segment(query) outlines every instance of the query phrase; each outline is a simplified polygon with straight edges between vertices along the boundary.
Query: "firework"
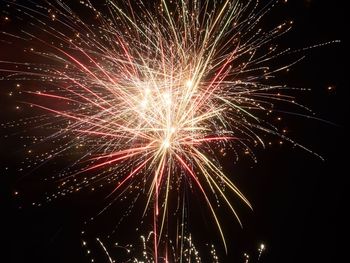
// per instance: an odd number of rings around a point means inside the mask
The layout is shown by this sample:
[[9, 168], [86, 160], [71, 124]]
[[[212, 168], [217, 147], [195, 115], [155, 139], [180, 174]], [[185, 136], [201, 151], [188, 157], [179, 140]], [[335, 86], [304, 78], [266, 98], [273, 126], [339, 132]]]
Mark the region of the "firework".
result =
[[[91, 262], [95, 261], [90, 248], [95, 242], [100, 249], [102, 249], [108, 263], [121, 262], [152, 263], [157, 261], [166, 263], [171, 262], [177, 263], [178, 262], [192, 262], [199, 263], [203, 262], [199, 251], [196, 247], [192, 239], [191, 235], [181, 237], [180, 235], [175, 242], [169, 240], [167, 245], [165, 245], [165, 250], [164, 255], [158, 255], [156, 261], [153, 246], [153, 237], [154, 233], [150, 232], [145, 236], [140, 236], [140, 240], [139, 245], [122, 245], [118, 243], [114, 243], [113, 246], [108, 249], [105, 244], [100, 238], [96, 238], [91, 244], [84, 240], [82, 241], [82, 245], [86, 250], [87, 255], [91, 256]], [[208, 260], [213, 263], [219, 263], [219, 261], [214, 245], [207, 245], [209, 249], [207, 261]], [[111, 254], [113, 250], [115, 255], [119, 255], [119, 257], [115, 257]], [[120, 255], [124, 255], [124, 259], [122, 259]], [[85, 234], [84, 230], [81, 234]]]
[[[185, 187], [199, 192], [207, 204], [219, 231], [226, 249], [224, 233], [216, 213], [219, 201], [225, 203], [240, 223], [238, 216], [231, 201], [232, 192], [251, 208], [249, 202], [223, 171], [219, 160], [229, 152], [236, 161], [241, 154], [247, 154], [255, 160], [253, 149], [259, 145], [265, 147], [265, 134], [276, 136], [282, 140], [297, 144], [269, 122], [269, 117], [276, 109], [275, 104], [281, 102], [299, 106], [292, 97], [280, 93], [288, 88], [284, 85], [276, 85], [269, 81], [276, 73], [286, 70], [300, 59], [281, 66], [272, 66], [271, 60], [295, 52], [288, 49], [281, 51], [273, 41], [290, 30], [293, 21], [284, 22], [267, 31], [260, 28], [262, 19], [278, 1], [260, 8], [257, 1], [157, 1], [150, 3], [146, 1], [106, 1], [104, 5], [97, 8], [88, 1], [79, 1], [79, 8], [85, 8], [84, 19], [63, 1], [57, 0], [25, 5], [4, 1], [9, 9], [14, 9], [22, 20], [31, 22], [17, 34], [5, 33], [7, 38], [24, 44], [26, 53], [34, 62], [1, 62], [1, 70], [8, 79], [36, 84], [25, 92], [25, 106], [42, 110], [45, 115], [23, 120], [24, 125], [35, 124], [45, 131], [43, 137], [37, 140], [54, 146], [52, 150], [33, 159], [31, 168], [61, 156], [74, 156], [74, 162], [59, 174], [59, 194], [64, 195], [89, 187], [94, 188], [108, 183], [116, 185], [109, 195], [112, 201], [123, 198], [131, 193], [148, 195], [143, 214], [151, 210], [153, 215], [154, 258], [157, 262], [157, 248], [166, 230], [167, 215], [175, 213], [184, 223], [185, 219]], [[169, 203], [173, 195], [177, 201], [175, 205]], [[56, 197], [58, 193], [48, 197], [49, 201]]]
[[[106, 258], [106, 262], [112, 263], [115, 262], [119, 262], [152, 263], [156, 261], [152, 243], [152, 237], [154, 233], [150, 232], [146, 235], [140, 236], [139, 244], [134, 244], [123, 245], [119, 243], [114, 243], [107, 248], [106, 243], [112, 243], [110, 242], [102, 241], [102, 238], [97, 238], [93, 241], [87, 242], [85, 236], [86, 232], [82, 230], [82, 245], [90, 259], [94, 263], [96, 255], [93, 255], [92, 248], [97, 244], [95, 251], [102, 249], [103, 253]], [[182, 237], [178, 236], [174, 242], [168, 239], [167, 244], [163, 244], [165, 249], [163, 254], [158, 256], [158, 261], [166, 263], [171, 262], [177, 263], [184, 262], [192, 262], [199, 263], [204, 262], [202, 258], [204, 256], [199, 249], [197, 249], [191, 234], [189, 234]], [[252, 257], [247, 253], [243, 253], [243, 259], [242, 263], [256, 262], [260, 262], [263, 253], [266, 249], [265, 244], [259, 244], [257, 251], [254, 252]], [[206, 244], [207, 252], [209, 254], [205, 257], [205, 262], [216, 263], [220, 262], [217, 252], [214, 245]]]

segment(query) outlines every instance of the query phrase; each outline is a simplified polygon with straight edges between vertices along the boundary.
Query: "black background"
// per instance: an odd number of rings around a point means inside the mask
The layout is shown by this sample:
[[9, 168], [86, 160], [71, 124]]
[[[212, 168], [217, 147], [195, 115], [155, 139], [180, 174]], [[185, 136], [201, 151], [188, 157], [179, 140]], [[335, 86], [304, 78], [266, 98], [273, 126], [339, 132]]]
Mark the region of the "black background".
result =
[[[265, 150], [257, 150], [258, 164], [254, 165], [246, 159], [234, 166], [227, 164], [227, 172], [234, 177], [234, 181], [250, 200], [254, 207], [253, 213], [243, 207], [238, 209], [245, 228], [240, 228], [231, 215], [222, 214], [226, 234], [229, 246], [229, 254], [225, 256], [213, 223], [204, 213], [192, 212], [189, 224], [198, 243], [210, 236], [217, 247], [222, 262], [243, 262], [242, 252], [249, 252], [253, 258], [257, 253], [257, 246], [263, 241], [267, 248], [260, 262], [346, 262], [348, 258], [347, 214], [348, 204], [345, 199], [347, 186], [348, 164], [347, 114], [349, 113], [347, 63], [347, 28], [345, 24], [346, 1], [292, 0], [284, 7], [273, 10], [268, 17], [274, 21], [293, 19], [295, 24], [293, 31], [279, 41], [281, 45], [298, 48], [333, 40], [341, 40], [341, 43], [313, 49], [307, 52], [307, 58], [292, 68], [290, 73], [278, 76], [283, 82], [296, 87], [313, 89], [308, 93], [299, 93], [298, 101], [311, 107], [320, 119], [332, 121], [335, 125], [300, 117], [290, 117], [283, 120], [289, 131], [288, 135], [325, 157], [324, 161], [300, 149], [294, 148], [287, 144], [279, 146], [277, 141]], [[81, 237], [80, 232], [85, 218], [95, 213], [100, 205], [97, 198], [81, 195], [64, 198], [39, 208], [28, 205], [38, 189], [42, 190], [42, 182], [39, 177], [28, 180], [32, 184], [25, 187], [17, 182], [20, 176], [16, 172], [17, 158], [20, 154], [12, 148], [19, 148], [16, 136], [4, 137], [6, 131], [2, 131], [0, 142], [1, 159], [0, 174], [1, 185], [0, 200], [1, 233], [0, 262], [89, 262], [91, 258], [81, 246]], [[14, 104], [7, 96], [12, 84], [0, 82], [0, 107], [1, 121], [19, 118], [21, 114], [14, 110]], [[198, 221], [206, 225], [205, 231], [199, 226]], [[95, 259], [98, 262], [107, 262], [107, 258]], [[18, 195], [14, 195], [20, 184], [21, 190]], [[195, 199], [192, 206], [199, 205]], [[5, 49], [1, 47], [0, 52], [4, 54]], [[202, 262], [208, 262], [204, 257]], [[333, 89], [327, 90], [330, 85]]]

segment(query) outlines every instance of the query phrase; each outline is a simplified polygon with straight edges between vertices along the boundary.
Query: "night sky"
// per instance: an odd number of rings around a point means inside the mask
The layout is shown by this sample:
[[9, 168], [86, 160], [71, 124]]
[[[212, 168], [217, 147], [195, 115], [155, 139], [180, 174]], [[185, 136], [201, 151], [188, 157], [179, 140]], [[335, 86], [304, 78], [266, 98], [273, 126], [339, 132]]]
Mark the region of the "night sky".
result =
[[[307, 55], [304, 60], [291, 68], [289, 72], [279, 74], [277, 80], [296, 88], [311, 88], [312, 92], [293, 92], [299, 102], [311, 108], [322, 121], [298, 116], [283, 116], [281, 123], [288, 131], [287, 135], [321, 155], [326, 161], [287, 143], [280, 145], [276, 138], [268, 149], [256, 149], [257, 164], [247, 158], [233, 165], [228, 157], [223, 160], [226, 172], [253, 204], [253, 211], [238, 202], [238, 212], [243, 223], [243, 230], [228, 211], [220, 212], [228, 242], [229, 253], [226, 257], [220, 242], [220, 237], [201, 200], [195, 196], [189, 205], [191, 212], [188, 223], [199, 251], [205, 251], [208, 235], [215, 245], [221, 262], [243, 262], [244, 251], [256, 258], [258, 245], [263, 242], [267, 248], [259, 262], [345, 262], [349, 260], [348, 249], [349, 237], [345, 234], [349, 222], [346, 218], [348, 206], [346, 200], [348, 160], [347, 116], [349, 112], [347, 72], [348, 64], [347, 39], [348, 29], [345, 23], [346, 1], [290, 0], [284, 7], [276, 7], [266, 18], [266, 26], [277, 21], [293, 19], [295, 25], [292, 31], [277, 41], [283, 47], [301, 48], [334, 40], [342, 42], [302, 52]], [[94, 238], [113, 229], [113, 223], [120, 208], [114, 206], [106, 217], [88, 227], [83, 222], [96, 214], [103, 205], [103, 200], [108, 191], [93, 193], [81, 193], [58, 199], [41, 207], [31, 206], [50, 186], [43, 179], [51, 175], [51, 167], [41, 168], [40, 173], [28, 174], [19, 173], [18, 168], [27, 150], [22, 149], [21, 129], [8, 131], [0, 126], [0, 185], [1, 231], [0, 262], [58, 262], [90, 262], [92, 257], [97, 262], [108, 262]], [[0, 124], [26, 116], [27, 112], [15, 110], [19, 102], [7, 95], [16, 88], [16, 81], [0, 81]], [[20, 53], [2, 41], [0, 45], [0, 60], [21, 60]], [[0, 12], [0, 31], [14, 30], [21, 25], [5, 21], [5, 16]], [[88, 255], [82, 245], [82, 239], [94, 244], [91, 248], [93, 256]], [[119, 237], [127, 239], [130, 234], [120, 230]], [[89, 229], [88, 234], [82, 238], [81, 229]], [[0, 0], [1, 10], [6, 1]], [[203, 256], [203, 262], [208, 262]], [[134, 219], [129, 218], [131, 224]]]

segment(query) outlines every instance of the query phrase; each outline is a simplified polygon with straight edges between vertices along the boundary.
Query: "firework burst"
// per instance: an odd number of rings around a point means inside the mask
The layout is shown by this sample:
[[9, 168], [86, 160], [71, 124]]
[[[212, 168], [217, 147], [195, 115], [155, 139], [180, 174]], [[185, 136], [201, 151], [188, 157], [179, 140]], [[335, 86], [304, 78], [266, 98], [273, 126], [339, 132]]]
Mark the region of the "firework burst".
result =
[[81, 17], [63, 1], [58, 0], [22, 5], [8, 1], [3, 2], [20, 14], [22, 19], [30, 22], [19, 34], [3, 33], [26, 46], [25, 53], [38, 62], [28, 63], [1, 61], [1, 69], [6, 75], [6, 79], [39, 83], [42, 88], [33, 88], [26, 91], [26, 104], [38, 108], [51, 115], [40, 116], [24, 121], [37, 123], [53, 132], [41, 140], [47, 143], [53, 141], [60, 144], [44, 157], [38, 156], [34, 164], [73, 152], [80, 154], [73, 164], [60, 173], [60, 192], [64, 194], [75, 192], [83, 188], [103, 182], [112, 183], [115, 187], [110, 194], [114, 200], [129, 192], [146, 193], [147, 197], [144, 214], [153, 209], [153, 232], [155, 251], [161, 239], [170, 209], [169, 199], [173, 191], [178, 201], [174, 212], [184, 217], [184, 187], [198, 189], [210, 209], [226, 248], [224, 234], [216, 213], [216, 201], [222, 199], [240, 222], [229, 196], [233, 192], [250, 207], [250, 203], [225, 174], [219, 162], [220, 156], [231, 153], [237, 158], [243, 152], [255, 159], [252, 149], [258, 145], [265, 146], [263, 135], [270, 134], [298, 145], [263, 118], [273, 112], [275, 103], [282, 102], [298, 105], [292, 97], [282, 95], [281, 91], [288, 88], [284, 85], [272, 85], [268, 82], [277, 72], [285, 70], [299, 60], [280, 66], [272, 67], [270, 60], [295, 52], [288, 49], [282, 51], [272, 42], [291, 28], [292, 22], [287, 21], [267, 31], [260, 29], [261, 20], [279, 0], [261, 8], [257, 1], [158, 1], [150, 3], [145, 1], [107, 1], [99, 9], [88, 1], [79, 1], [79, 8], [85, 7], [88, 18]]

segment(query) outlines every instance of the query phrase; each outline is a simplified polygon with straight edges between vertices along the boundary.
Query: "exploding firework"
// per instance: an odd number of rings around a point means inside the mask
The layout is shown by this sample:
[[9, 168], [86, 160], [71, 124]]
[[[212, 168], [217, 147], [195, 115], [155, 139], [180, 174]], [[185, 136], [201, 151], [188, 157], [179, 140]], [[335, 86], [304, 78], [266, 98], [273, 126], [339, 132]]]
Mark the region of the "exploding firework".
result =
[[[146, 194], [144, 215], [152, 211], [153, 219], [154, 257], [157, 261], [157, 247], [169, 225], [169, 215], [177, 215], [180, 219], [179, 227], [185, 219], [185, 188], [199, 192], [212, 214], [226, 248], [224, 233], [216, 213], [220, 203], [224, 202], [240, 222], [231, 200], [233, 193], [251, 208], [249, 202], [223, 171], [220, 159], [229, 153], [237, 160], [241, 154], [247, 154], [255, 160], [253, 149], [259, 145], [265, 147], [265, 135], [271, 135], [298, 145], [270, 122], [270, 116], [276, 109], [276, 104], [281, 102], [305, 108], [295, 102], [293, 97], [281, 94], [288, 87], [270, 82], [276, 73], [286, 70], [301, 59], [279, 66], [274, 66], [271, 60], [296, 52], [289, 49], [279, 49], [274, 40], [289, 31], [292, 25], [291, 21], [284, 22], [269, 30], [261, 30], [261, 20], [278, 1], [274, 1], [266, 6], [260, 6], [257, 1], [140, 1], [107, 1], [102, 5], [94, 5], [87, 1], [80, 1], [69, 6], [62, 0], [23, 4], [2, 0], [6, 4], [5, 15], [13, 11], [20, 15], [13, 16], [13, 21], [30, 21], [27, 25], [15, 33], [3, 33], [9, 41], [25, 47], [27, 62], [1, 61], [1, 69], [6, 79], [15, 80], [28, 87], [25, 94], [23, 107], [29, 107], [34, 112], [41, 111], [46, 114], [22, 120], [24, 126], [34, 125], [44, 136], [35, 135], [33, 140], [46, 145], [52, 145], [52, 149], [31, 159], [29, 167], [37, 167], [51, 160], [66, 156], [74, 159], [71, 165], [59, 173], [59, 191], [47, 199], [79, 191], [84, 188], [110, 184], [115, 185], [109, 196], [112, 201], [125, 198], [130, 194]], [[84, 15], [78, 16], [77, 8], [84, 8]]]

